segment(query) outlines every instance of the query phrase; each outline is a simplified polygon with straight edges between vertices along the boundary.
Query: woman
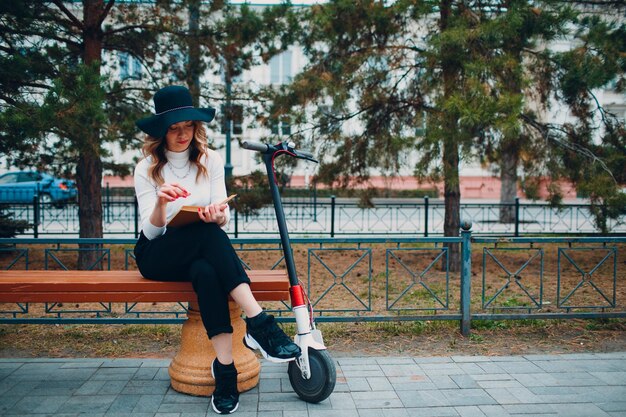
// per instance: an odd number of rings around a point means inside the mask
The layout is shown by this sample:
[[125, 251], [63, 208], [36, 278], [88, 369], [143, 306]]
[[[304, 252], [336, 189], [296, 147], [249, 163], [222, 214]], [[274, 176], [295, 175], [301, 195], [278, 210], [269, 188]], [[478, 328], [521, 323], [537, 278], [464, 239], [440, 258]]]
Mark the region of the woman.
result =
[[[234, 412], [238, 408], [237, 375], [232, 354], [232, 329], [229, 316], [228, 299], [229, 294], [245, 313], [247, 329], [245, 340], [247, 345], [259, 349], [267, 359], [282, 362], [292, 360], [300, 354], [300, 348], [276, 325], [273, 316], [265, 314], [250, 290], [249, 280], [223, 228], [227, 225], [230, 217], [228, 204], [218, 204], [226, 198], [223, 163], [219, 154], [207, 148], [206, 133], [202, 122], [210, 122], [216, 113], [213, 108], [194, 108], [189, 90], [178, 85], [160, 89], [154, 96], [155, 115], [138, 121], [137, 126], [147, 135], [143, 150], [144, 157], [135, 168], [134, 179], [141, 220], [141, 234], [134, 250], [138, 267], [143, 276], [149, 279], [167, 281], [191, 281], [197, 295], [203, 324], [216, 352], [216, 358], [212, 364], [212, 372], [216, 382], [216, 388], [211, 400], [213, 409], [218, 413], [226, 414]], [[201, 221], [177, 228], [167, 228], [166, 223], [184, 204], [204, 207], [197, 212]]]

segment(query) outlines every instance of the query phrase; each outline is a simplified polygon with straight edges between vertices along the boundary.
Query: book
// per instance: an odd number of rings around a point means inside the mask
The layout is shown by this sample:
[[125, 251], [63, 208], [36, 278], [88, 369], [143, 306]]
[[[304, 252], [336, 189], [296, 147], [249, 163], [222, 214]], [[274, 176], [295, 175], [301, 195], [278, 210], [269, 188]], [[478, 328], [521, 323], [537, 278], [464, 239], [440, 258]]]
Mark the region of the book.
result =
[[[167, 224], [168, 227], [180, 227], [192, 223], [201, 221], [201, 218], [200, 218], [197, 210], [205, 208], [203, 206], [187, 205], [182, 207], [172, 218]], [[236, 197], [236, 194], [233, 194], [218, 204], [226, 204]]]

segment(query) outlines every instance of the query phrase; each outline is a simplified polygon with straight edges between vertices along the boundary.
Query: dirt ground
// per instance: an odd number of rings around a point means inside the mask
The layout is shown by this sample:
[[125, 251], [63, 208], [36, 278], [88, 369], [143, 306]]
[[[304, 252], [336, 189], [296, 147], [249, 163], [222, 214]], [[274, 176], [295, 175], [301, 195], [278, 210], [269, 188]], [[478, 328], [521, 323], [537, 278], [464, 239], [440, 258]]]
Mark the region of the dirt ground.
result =
[[[445, 249], [431, 245], [352, 245], [320, 246], [293, 245], [297, 267], [317, 311], [325, 310], [324, 315], [361, 315], [420, 314], [439, 308], [442, 314], [458, 312], [459, 276], [455, 271], [448, 274], [440, 267], [445, 260]], [[625, 244], [614, 248], [599, 245], [592, 252], [587, 245], [555, 246], [497, 244], [489, 246], [472, 245], [472, 313], [488, 313], [576, 311], [622, 311], [626, 294]], [[626, 320], [546, 320], [531, 319], [510, 321], [474, 321], [471, 336], [461, 337], [458, 322], [436, 320], [432, 321], [361, 323], [319, 323], [326, 342], [333, 356], [364, 355], [414, 355], [418, 356], [483, 355], [626, 351]], [[0, 325], [0, 357], [173, 357], [179, 345], [180, 325]], [[28, 256], [29, 269], [42, 269], [47, 261], [49, 269], [74, 268], [76, 251], [52, 245], [33, 245]], [[280, 264], [281, 254], [278, 247], [258, 247], [249, 245], [238, 249], [242, 261], [253, 269], [268, 269]], [[124, 269], [130, 247], [112, 246], [104, 258], [104, 269]], [[27, 316], [49, 316], [59, 309], [85, 310], [85, 315], [104, 306], [86, 304], [55, 307], [47, 314], [41, 306], [31, 306]], [[0, 269], [14, 261], [15, 253], [0, 253]], [[147, 310], [166, 310], [176, 306], [159, 304], [135, 307]], [[124, 314], [123, 305], [115, 305], [111, 314]], [[15, 305], [0, 305], [0, 313], [15, 309]], [[19, 259], [13, 269], [20, 269], [24, 259]], [[293, 325], [285, 325], [287, 332], [293, 334]], [[281, 307], [270, 303], [267, 308]], [[129, 268], [135, 268], [131, 258]]]
[[[543, 321], [517, 322], [486, 322], [473, 329], [470, 337], [461, 336], [455, 323], [431, 322], [387, 323], [322, 323], [318, 326], [332, 355], [337, 357], [370, 355], [383, 356], [510, 355], [626, 351], [626, 320], [593, 320]], [[176, 354], [180, 339], [180, 326], [174, 325], [0, 325], [0, 357], [138, 357], [171, 358]], [[293, 326], [285, 325], [287, 333], [293, 334]]]

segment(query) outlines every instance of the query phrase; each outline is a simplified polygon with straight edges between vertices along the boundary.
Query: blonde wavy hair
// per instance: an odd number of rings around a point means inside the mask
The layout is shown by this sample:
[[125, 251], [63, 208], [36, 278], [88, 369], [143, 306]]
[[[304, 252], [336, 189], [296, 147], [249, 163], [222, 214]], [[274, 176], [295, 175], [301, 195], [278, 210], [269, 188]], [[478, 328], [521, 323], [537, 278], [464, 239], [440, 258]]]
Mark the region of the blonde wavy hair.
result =
[[[148, 170], [149, 177], [158, 185], [162, 185], [164, 182], [162, 171], [165, 165], [168, 161], [165, 153], [166, 149], [166, 142], [165, 137], [161, 138], [155, 138], [147, 134], [142, 149], [142, 153], [147, 160], [151, 156], [151, 163]], [[202, 176], [209, 177], [205, 165], [200, 162], [203, 156], [208, 157], [207, 136], [205, 128], [201, 121], [194, 121], [194, 132], [190, 147], [189, 161], [197, 167], [196, 182]]]

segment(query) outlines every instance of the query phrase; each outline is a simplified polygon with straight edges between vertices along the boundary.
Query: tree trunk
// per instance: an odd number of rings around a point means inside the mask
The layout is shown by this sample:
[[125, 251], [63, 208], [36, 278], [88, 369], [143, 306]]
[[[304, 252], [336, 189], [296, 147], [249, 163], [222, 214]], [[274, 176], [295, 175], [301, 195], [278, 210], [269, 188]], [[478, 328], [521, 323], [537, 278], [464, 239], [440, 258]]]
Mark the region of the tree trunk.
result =
[[515, 140], [507, 140], [502, 144], [500, 165], [501, 169], [501, 175], [500, 216], [500, 223], [515, 223], [515, 199], [517, 196], [517, 168], [519, 160], [519, 150]]
[[[444, 181], [444, 203], [445, 207], [444, 222], [444, 236], [459, 237], [460, 219], [460, 194], [459, 171], [459, 149], [457, 133], [457, 121], [454, 115], [443, 113], [441, 122], [443, 127], [443, 159]], [[453, 63], [443, 61], [442, 66], [444, 90], [444, 101], [452, 96], [457, 78], [458, 70]], [[460, 269], [460, 244], [447, 244], [448, 249], [449, 271], [457, 273]], [[443, 0], [440, 6], [440, 30], [442, 34], [447, 30], [448, 22], [451, 11], [451, 0]]]
[[[79, 158], [77, 166], [77, 179], [79, 214], [79, 237], [84, 238], [99, 238], [103, 237], [102, 214], [102, 192], [101, 188], [102, 176], [102, 163], [100, 159], [100, 127], [93, 121], [84, 125], [90, 133], [86, 137], [78, 139], [82, 144], [80, 148]], [[83, 0], [84, 17], [83, 44], [84, 48], [83, 55], [83, 64], [90, 65], [101, 62], [101, 58], [103, 35], [100, 20], [105, 8], [102, 0]], [[102, 267], [102, 262], [98, 262], [100, 255], [97, 251], [101, 245], [80, 245], [78, 264], [78, 269], [97, 269]]]
[[202, 70], [201, 66], [201, 54], [200, 45], [197, 38], [199, 29], [200, 9], [200, 0], [191, 0], [188, 7], [189, 19], [189, 29], [190, 35], [187, 40], [188, 48], [188, 60], [187, 83], [193, 99], [194, 106], [198, 107], [200, 104], [200, 97], [201, 93], [200, 86], [200, 74]]
[[[460, 220], [460, 203], [459, 164], [459, 159], [458, 144], [455, 137], [448, 137], [444, 139], [443, 159], [444, 169], [444, 203], [445, 207], [444, 222], [444, 236], [451, 236], [455, 237], [459, 236]], [[460, 246], [457, 242], [456, 244], [448, 244], [449, 268], [449, 272], [456, 272], [460, 271]]]

